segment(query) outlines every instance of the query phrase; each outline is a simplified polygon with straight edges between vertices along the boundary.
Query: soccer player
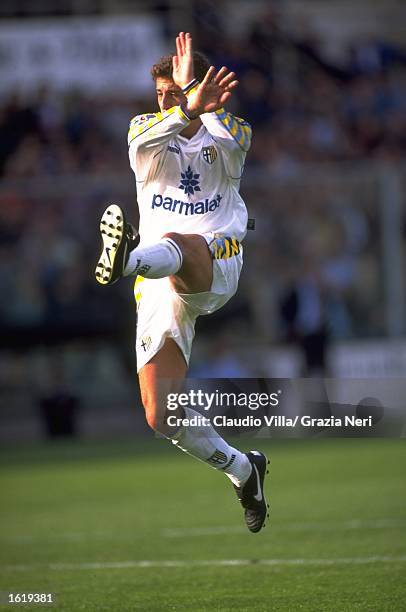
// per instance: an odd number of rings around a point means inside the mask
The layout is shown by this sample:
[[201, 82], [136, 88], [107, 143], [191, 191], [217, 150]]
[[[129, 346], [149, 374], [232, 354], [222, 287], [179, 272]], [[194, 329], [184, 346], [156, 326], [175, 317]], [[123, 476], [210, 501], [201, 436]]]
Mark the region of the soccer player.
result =
[[[135, 174], [140, 218], [139, 233], [126, 221], [123, 210], [115, 204], [108, 206], [100, 222], [103, 248], [96, 270], [96, 278], [100, 284], [112, 284], [123, 276], [135, 276], [135, 296], [138, 310], [136, 350], [140, 389], [148, 423], [154, 430], [164, 435], [182, 450], [223, 472], [231, 479], [245, 512], [246, 525], [253, 532], [259, 532], [267, 517], [267, 505], [264, 495], [264, 480], [268, 461], [262, 453], [254, 450], [246, 454], [231, 446], [210, 425], [169, 427], [166, 410], [168, 394], [178, 392], [186, 375], [197, 316], [211, 313], [223, 306], [236, 292], [242, 265], [242, 242], [247, 229], [247, 210], [238, 190], [246, 154], [250, 146], [251, 130], [247, 122], [225, 111], [224, 107], [238, 83], [233, 72], [224, 67], [217, 71], [201, 53], [193, 52], [191, 34], [180, 32], [176, 39], [176, 54], [162, 58], [152, 69], [160, 112], [137, 116], [131, 120], [128, 137], [130, 164]], [[199, 414], [187, 406], [174, 414], [191, 419]]]

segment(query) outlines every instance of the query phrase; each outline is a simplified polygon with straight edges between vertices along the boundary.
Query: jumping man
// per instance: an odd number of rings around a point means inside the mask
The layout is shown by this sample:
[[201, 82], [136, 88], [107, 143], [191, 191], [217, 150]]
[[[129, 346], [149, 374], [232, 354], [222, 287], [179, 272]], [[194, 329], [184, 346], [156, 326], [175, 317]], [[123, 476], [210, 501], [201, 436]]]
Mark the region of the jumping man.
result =
[[[242, 266], [242, 244], [247, 226], [247, 211], [239, 192], [240, 179], [251, 138], [251, 128], [247, 122], [225, 111], [224, 107], [238, 83], [233, 72], [223, 67], [217, 72], [202, 54], [193, 51], [191, 34], [181, 32], [176, 39], [176, 54], [162, 58], [152, 69], [160, 112], [136, 116], [130, 123], [128, 138], [130, 163], [135, 174], [140, 218], [139, 233], [126, 221], [123, 210], [115, 204], [108, 206], [100, 222], [103, 248], [96, 270], [96, 280], [102, 284], [112, 284], [123, 276], [136, 276], [135, 291], [138, 311], [136, 351], [140, 388], [147, 421], [152, 429], [164, 435], [182, 450], [225, 473], [232, 482], [245, 512], [246, 525], [253, 532], [259, 532], [267, 517], [267, 506], [263, 491], [268, 459], [261, 453], [255, 450], [246, 454], [229, 445], [211, 426], [171, 428], [167, 425], [167, 394], [179, 392], [188, 369], [196, 318], [219, 309], [235, 294]], [[176, 416], [191, 418], [199, 415], [192, 408], [177, 409]]]

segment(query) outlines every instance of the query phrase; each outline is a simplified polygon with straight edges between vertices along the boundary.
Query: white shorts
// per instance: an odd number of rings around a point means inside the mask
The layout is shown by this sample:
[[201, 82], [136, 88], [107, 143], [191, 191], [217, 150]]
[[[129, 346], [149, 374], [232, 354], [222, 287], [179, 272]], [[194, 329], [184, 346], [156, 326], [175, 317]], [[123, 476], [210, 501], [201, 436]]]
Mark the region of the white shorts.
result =
[[180, 348], [188, 365], [190, 359], [192, 344], [195, 332], [195, 323], [198, 316], [212, 313], [220, 308], [236, 293], [243, 262], [242, 251], [242, 245], [238, 254], [226, 259], [213, 259], [213, 281], [210, 291], [192, 294], [180, 294], [174, 291], [168, 277], [160, 279], [149, 279], [138, 277], [135, 282], [134, 291], [137, 304], [137, 335], [136, 344], [137, 366], [138, 371], [161, 349], [167, 337], [173, 338]]

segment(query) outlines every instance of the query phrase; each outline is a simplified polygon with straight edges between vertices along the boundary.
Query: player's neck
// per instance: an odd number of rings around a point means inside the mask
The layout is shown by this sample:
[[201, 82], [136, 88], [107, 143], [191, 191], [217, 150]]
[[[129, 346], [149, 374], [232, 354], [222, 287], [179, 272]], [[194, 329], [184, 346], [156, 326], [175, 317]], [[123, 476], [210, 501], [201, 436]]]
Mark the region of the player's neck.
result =
[[202, 124], [202, 122], [200, 118], [199, 118], [192, 120], [190, 124], [183, 130], [180, 133], [180, 135], [185, 137], [189, 139], [193, 137], [198, 131], [200, 128]]

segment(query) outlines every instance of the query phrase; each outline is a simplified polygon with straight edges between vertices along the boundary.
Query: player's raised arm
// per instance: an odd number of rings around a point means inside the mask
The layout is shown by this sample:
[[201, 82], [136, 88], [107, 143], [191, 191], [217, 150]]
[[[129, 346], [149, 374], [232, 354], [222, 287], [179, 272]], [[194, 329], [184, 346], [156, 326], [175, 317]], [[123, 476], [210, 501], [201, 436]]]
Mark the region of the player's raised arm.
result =
[[228, 101], [238, 84], [234, 73], [229, 71], [224, 65], [217, 73], [212, 66], [201, 84], [197, 81], [193, 69], [193, 44], [191, 34], [180, 32], [176, 39], [176, 54], [173, 58], [173, 77], [175, 82], [183, 91], [187, 97], [187, 103], [183, 110], [192, 118], [199, 116], [207, 129], [226, 149], [243, 153], [249, 150], [251, 142], [251, 128], [248, 122], [233, 115], [225, 110], [224, 106]]

